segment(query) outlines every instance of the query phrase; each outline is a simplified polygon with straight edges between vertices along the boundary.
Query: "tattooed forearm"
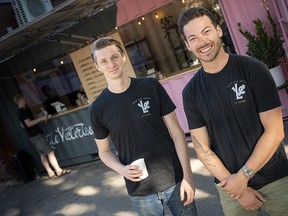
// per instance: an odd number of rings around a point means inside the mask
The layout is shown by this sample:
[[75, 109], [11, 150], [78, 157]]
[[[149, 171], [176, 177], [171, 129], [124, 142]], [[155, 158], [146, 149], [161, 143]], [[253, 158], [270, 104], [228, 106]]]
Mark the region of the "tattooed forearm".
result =
[[197, 148], [203, 159], [205, 163], [209, 166], [214, 166], [216, 165], [212, 164], [212, 157], [215, 155], [209, 148], [206, 152], [200, 142], [193, 136], [193, 142], [195, 149]]
[[203, 159], [208, 166], [216, 166], [210, 162], [212, 162], [211, 156], [212, 158], [214, 155], [214, 153], [210, 150], [207, 151], [203, 153], [202, 154]]

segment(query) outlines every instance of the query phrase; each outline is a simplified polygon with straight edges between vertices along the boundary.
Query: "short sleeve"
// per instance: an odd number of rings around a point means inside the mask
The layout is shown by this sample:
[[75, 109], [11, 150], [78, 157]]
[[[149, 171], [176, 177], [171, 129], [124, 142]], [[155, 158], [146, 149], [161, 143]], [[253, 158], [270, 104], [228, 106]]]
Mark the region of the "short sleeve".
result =
[[182, 92], [183, 103], [184, 111], [186, 116], [189, 129], [194, 129], [199, 128], [205, 126], [205, 121], [198, 109], [199, 109], [197, 105], [196, 107], [196, 102], [193, 96], [193, 92], [191, 89], [191, 80], [185, 87]]
[[253, 61], [253, 63], [249, 64], [244, 64], [246, 68], [246, 72], [250, 74], [250, 82], [249, 84], [254, 96], [256, 103], [257, 108], [259, 113], [262, 112], [281, 106], [281, 103], [278, 91], [276, 85], [270, 72], [267, 66], [261, 62], [257, 61]]
[[93, 105], [93, 103], [89, 109], [90, 113], [90, 121], [94, 135], [95, 138], [98, 139], [104, 139], [108, 137], [109, 133], [108, 129], [106, 128], [102, 122], [101, 118], [99, 114], [100, 114], [95, 106], [94, 107]]
[[28, 109], [24, 109], [23, 112], [22, 116], [23, 114], [23, 120], [24, 122], [27, 118], [28, 119], [32, 120], [32, 115], [30, 110]]

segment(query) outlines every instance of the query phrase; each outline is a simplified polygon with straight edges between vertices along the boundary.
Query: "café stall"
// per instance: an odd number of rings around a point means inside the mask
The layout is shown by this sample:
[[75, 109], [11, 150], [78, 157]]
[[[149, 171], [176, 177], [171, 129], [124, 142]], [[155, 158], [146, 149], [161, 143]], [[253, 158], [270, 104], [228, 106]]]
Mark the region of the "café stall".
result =
[[[185, 8], [195, 5], [195, 2], [185, 2], [178, 0], [149, 0], [143, 5], [139, 5], [140, 1], [131, 1], [119, 0], [117, 4], [117, 11], [114, 26], [104, 27], [113, 15], [115, 5], [110, 6], [106, 9], [97, 13], [94, 21], [89, 18], [83, 23], [76, 24], [62, 32], [57, 32], [48, 38], [43, 38], [40, 45], [38, 54], [31, 49], [27, 50], [27, 55], [20, 55], [17, 59], [27, 59], [23, 65], [15, 64], [14, 70], [22, 71], [13, 76], [19, 89], [23, 93], [32, 112], [35, 117], [42, 115], [46, 108], [43, 103], [47, 98], [43, 91], [43, 86], [48, 86], [57, 95], [58, 101], [62, 106], [48, 119], [47, 123], [42, 123], [41, 126], [48, 142], [53, 147], [61, 165], [68, 165], [95, 160], [98, 156], [98, 151], [89, 120], [89, 106], [107, 85], [104, 75], [96, 69], [90, 54], [91, 43], [99, 36], [109, 36], [121, 41], [125, 48], [127, 59], [125, 70], [132, 77], [153, 77], [159, 80], [173, 100], [177, 107], [176, 112], [181, 126], [185, 133], [189, 132], [183, 110], [181, 95], [182, 89], [201, 65], [199, 61], [187, 50], [176, 25], [178, 16]], [[219, 20], [223, 17], [217, 0], [198, 1], [197, 4], [209, 8]], [[49, 49], [56, 45], [60, 48], [69, 44], [72, 48], [48, 58]], [[79, 92], [88, 103], [80, 106], [76, 103]], [[228, 33], [225, 48], [233, 52], [233, 46]], [[7, 61], [7, 67], [16, 62], [15, 58]], [[36, 159], [37, 153], [32, 151]], [[26, 57], [31, 56], [31, 62]], [[113, 150], [113, 142], [110, 146]], [[25, 149], [29, 148], [27, 143]], [[32, 62], [38, 59], [37, 63]]]
[[41, 123], [40, 126], [42, 128], [47, 141], [53, 149], [57, 150], [57, 157], [63, 167], [64, 166], [85, 162], [92, 160], [94, 160], [98, 157], [97, 152], [98, 152], [90, 122], [88, 109], [88, 105], [82, 107], [76, 108], [72, 110], [67, 110], [63, 112], [49, 118], [46, 123]]
[[[35, 49], [29, 49], [5, 62], [5, 67], [13, 76], [9, 82], [17, 86], [17, 90], [23, 92], [30, 108], [35, 117], [42, 115], [45, 110], [44, 102], [46, 97], [42, 90], [43, 85], [49, 86], [59, 98], [60, 108], [50, 116], [46, 123], [42, 123], [41, 126], [50, 145], [54, 148], [61, 165], [67, 166], [84, 162], [92, 161], [98, 158], [98, 150], [94, 138], [89, 118], [89, 106], [107, 85], [104, 75], [96, 69], [90, 54], [91, 43], [97, 38], [103, 36], [109, 36], [121, 41], [125, 48], [127, 59], [125, 70], [132, 77], [153, 77], [159, 80], [177, 106], [176, 113], [180, 124], [185, 133], [189, 133], [188, 127], [182, 104], [182, 91], [184, 87], [202, 65], [187, 49], [181, 37], [176, 24], [178, 16], [185, 8], [193, 6], [205, 6], [215, 15], [223, 30], [223, 47], [229, 53], [236, 53], [233, 42], [220, 6], [221, 1], [215, 0], [184, 1], [180, 0], [146, 0], [144, 5], [142, 0], [131, 1], [120, 0], [118, 1], [110, 1], [111, 5], [103, 10], [95, 7], [95, 10], [99, 10], [94, 19], [84, 19], [84, 23], [76, 24], [60, 32], [53, 33], [48, 37], [42, 36], [41, 44]], [[9, 125], [14, 142], [21, 148], [23, 148], [33, 154], [37, 159], [37, 152], [30, 149], [26, 136], [20, 130], [16, 112], [15, 105], [10, 105], [15, 115], [11, 124]], [[9, 99], [11, 104], [12, 93], [17, 93], [14, 87]], [[77, 100], [84, 100], [83, 104], [78, 105]], [[111, 148], [115, 150], [111, 141]], [[15, 127], [17, 132], [12, 132]], [[18, 61], [24, 64], [15, 63]], [[59, 50], [54, 46], [59, 46]]]

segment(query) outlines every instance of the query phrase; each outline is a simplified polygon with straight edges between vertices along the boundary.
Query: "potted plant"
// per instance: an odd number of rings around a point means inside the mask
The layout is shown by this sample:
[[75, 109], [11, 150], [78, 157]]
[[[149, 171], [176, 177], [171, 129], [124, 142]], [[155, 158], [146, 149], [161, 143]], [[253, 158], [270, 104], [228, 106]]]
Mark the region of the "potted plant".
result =
[[[247, 45], [248, 49], [246, 53], [250, 56], [256, 58], [266, 64], [270, 70], [271, 73], [277, 86], [277, 87], [285, 83], [285, 81], [280, 65], [281, 59], [284, 55], [285, 51], [282, 45], [282, 41], [278, 32], [276, 24], [274, 20], [270, 14], [267, 10], [267, 17], [270, 24], [271, 24], [273, 35], [269, 35], [265, 28], [263, 22], [259, 18], [253, 21], [256, 30], [256, 34], [254, 35], [246, 30], [243, 29], [241, 23], [238, 23], [238, 29], [241, 34], [247, 39], [248, 43]], [[279, 72], [275, 72], [275, 70], [280, 70]]]

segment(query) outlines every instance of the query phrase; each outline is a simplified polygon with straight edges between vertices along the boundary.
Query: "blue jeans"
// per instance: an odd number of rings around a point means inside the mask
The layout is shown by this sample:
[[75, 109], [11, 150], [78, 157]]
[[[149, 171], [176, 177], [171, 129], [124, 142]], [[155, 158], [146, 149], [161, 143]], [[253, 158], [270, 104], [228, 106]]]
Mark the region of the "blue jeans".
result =
[[156, 193], [154, 194], [143, 196], [130, 196], [130, 199], [139, 216], [163, 216], [165, 215], [163, 203], [165, 203], [169, 208], [173, 216], [197, 216], [197, 212], [194, 200], [191, 204], [187, 205], [189, 206], [184, 206], [183, 204], [184, 202], [180, 200], [180, 183], [177, 184], [161, 192]]

